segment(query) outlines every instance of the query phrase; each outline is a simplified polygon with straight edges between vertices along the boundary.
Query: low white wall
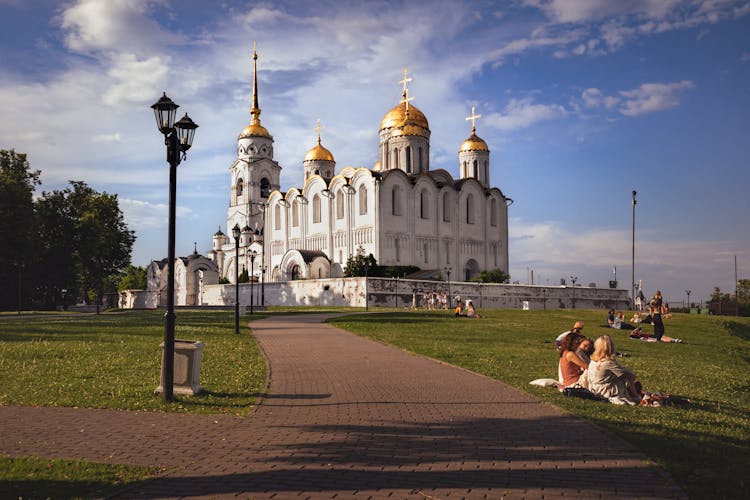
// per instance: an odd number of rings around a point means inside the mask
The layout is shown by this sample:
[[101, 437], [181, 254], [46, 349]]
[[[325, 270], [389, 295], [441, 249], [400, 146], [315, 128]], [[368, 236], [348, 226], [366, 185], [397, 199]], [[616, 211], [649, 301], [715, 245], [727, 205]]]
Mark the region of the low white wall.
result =
[[[411, 307], [415, 294], [417, 307], [424, 307], [423, 295], [430, 292], [449, 293], [451, 297], [460, 296], [462, 300], [471, 299], [478, 308], [522, 308], [527, 301], [530, 309], [552, 309], [571, 308], [594, 309], [626, 309], [630, 305], [626, 290], [581, 287], [467, 283], [463, 282], [444, 282], [379, 278], [367, 278], [367, 298], [370, 306]], [[254, 305], [281, 306], [342, 306], [365, 307], [365, 278], [338, 278], [267, 283], [239, 284], [240, 305], [249, 306], [252, 292]], [[202, 305], [218, 305], [233, 306], [235, 302], [235, 285], [208, 285], [204, 287]]]

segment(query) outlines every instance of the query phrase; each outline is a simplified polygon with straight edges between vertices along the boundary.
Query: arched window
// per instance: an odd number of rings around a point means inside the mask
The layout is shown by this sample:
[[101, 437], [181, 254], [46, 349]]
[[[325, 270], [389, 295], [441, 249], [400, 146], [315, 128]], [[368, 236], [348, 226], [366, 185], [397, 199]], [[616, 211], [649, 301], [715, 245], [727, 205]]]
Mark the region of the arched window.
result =
[[339, 190], [336, 196], [336, 219], [343, 219], [344, 215], [344, 207], [345, 199], [344, 195], [343, 190]]
[[396, 216], [401, 215], [400, 196], [400, 186], [394, 186], [392, 190], [392, 215]]
[[264, 176], [260, 181], [260, 197], [263, 198], [268, 198], [268, 195], [271, 194], [271, 183]]
[[406, 171], [407, 173], [411, 174], [412, 172], [411, 150], [410, 146], [407, 146], [405, 151]]
[[313, 223], [321, 223], [321, 203], [319, 195], [315, 194], [313, 197]]
[[359, 215], [363, 215], [367, 214], [367, 189], [365, 185], [361, 185], [359, 191]]
[[274, 211], [274, 215], [275, 229], [280, 231], [281, 227], [281, 207], [278, 203], [277, 205], [276, 203]]
[[476, 158], [474, 161], [473, 159], [473, 169], [472, 176], [473, 178], [477, 178], [478, 176], [478, 166]]
[[474, 224], [475, 217], [474, 210], [474, 202], [473, 195], [469, 194], [466, 199], [466, 224]]
[[292, 212], [292, 226], [294, 227], [298, 227], [299, 225], [299, 204], [296, 199], [292, 202], [291, 208]]
[[429, 219], [428, 206], [428, 197], [425, 191], [423, 189], [420, 193], [420, 219]]
[[449, 195], [447, 192], [443, 194], [442, 203], [443, 221], [450, 222], [451, 219], [450, 214], [451, 212]]
[[490, 204], [490, 225], [493, 226], [497, 226], [497, 200], [494, 198], [492, 198]]
[[242, 178], [241, 178], [237, 180], [236, 189], [236, 193], [237, 197], [239, 197], [243, 196], [244, 186], [244, 182]]
[[392, 168], [399, 168], [398, 148], [394, 148], [392, 152], [393, 159], [392, 164], [393, 162]]

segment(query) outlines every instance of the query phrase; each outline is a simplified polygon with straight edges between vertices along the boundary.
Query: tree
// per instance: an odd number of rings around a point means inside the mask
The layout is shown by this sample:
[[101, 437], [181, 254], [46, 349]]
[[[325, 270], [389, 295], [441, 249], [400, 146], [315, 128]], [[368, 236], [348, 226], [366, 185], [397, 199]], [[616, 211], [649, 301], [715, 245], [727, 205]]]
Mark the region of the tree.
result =
[[479, 275], [469, 280], [473, 282], [488, 283], [505, 283], [510, 279], [510, 275], [501, 269], [497, 268], [498, 269], [482, 271]]
[[376, 260], [372, 254], [365, 255], [364, 250], [360, 245], [355, 256], [354, 254], [348, 258], [344, 271], [344, 277], [359, 277], [367, 275], [370, 276], [379, 276], [379, 270]]
[[91, 302], [91, 290], [97, 306], [101, 304], [104, 292], [116, 292], [117, 281], [110, 278], [120, 274], [130, 262], [130, 256], [135, 238], [133, 231], [128, 230], [118, 204], [117, 195], [99, 193], [81, 181], [70, 181], [72, 188], [43, 194], [38, 203], [39, 234], [44, 236], [44, 256], [42, 260], [42, 267], [45, 274], [43, 296], [46, 304], [55, 303], [62, 289], [66, 289], [87, 303]]
[[709, 300], [709, 302], [718, 302], [716, 303], [724, 302], [728, 302], [730, 299], [730, 295], [727, 293], [722, 293], [719, 287], [715, 287]]
[[145, 290], [147, 287], [147, 270], [145, 267], [129, 265], [128, 264], [122, 273], [117, 286], [118, 291], [127, 290]]
[[25, 154], [17, 153], [13, 150], [0, 150], [0, 243], [0, 279], [3, 285], [0, 289], [0, 309], [9, 309], [19, 305], [19, 299], [27, 303], [31, 287], [24, 284], [34, 282], [24, 277], [33, 267], [32, 257], [35, 244], [34, 237], [34, 215], [33, 192], [40, 183], [40, 171], [31, 171]]

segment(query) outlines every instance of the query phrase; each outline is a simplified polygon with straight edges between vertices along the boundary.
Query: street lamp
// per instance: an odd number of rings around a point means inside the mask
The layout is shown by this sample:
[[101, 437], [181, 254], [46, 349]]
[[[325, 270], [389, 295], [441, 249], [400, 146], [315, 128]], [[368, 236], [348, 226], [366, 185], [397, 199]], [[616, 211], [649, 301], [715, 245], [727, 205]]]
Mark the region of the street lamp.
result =
[[250, 285], [251, 285], [250, 292], [251, 290], [250, 296], [251, 300], [250, 301], [250, 315], [254, 314], [253, 305], [254, 299], [253, 301], [254, 278], [254, 261], [257, 255], [257, 251], [253, 251], [249, 254], [251, 262]]
[[267, 268], [267, 267], [264, 262], [261, 267], [261, 306], [265, 308], [265, 295], [264, 291], [265, 279], [265, 275]]
[[164, 93], [162, 97], [151, 106], [154, 112], [158, 130], [164, 135], [164, 140], [167, 150], [167, 160], [170, 166], [169, 187], [168, 251], [167, 304], [167, 312], [165, 316], [164, 346], [162, 364], [162, 394], [164, 401], [169, 402], [174, 400], [173, 390], [174, 376], [174, 337], [175, 324], [174, 301], [175, 226], [176, 212], [176, 169], [180, 162], [186, 158], [186, 152], [191, 147], [197, 125], [185, 114], [179, 121], [175, 122], [176, 111], [179, 106], [175, 103]]
[[571, 275], [570, 277], [572, 288], [572, 299], [571, 297], [572, 304], [572, 308], [575, 309], [575, 286], [578, 279], [578, 277], [576, 276]]
[[451, 287], [450, 282], [450, 275], [452, 271], [452, 267], [447, 266], [443, 268], [447, 275], [448, 291], [448, 309], [452, 309]]
[[241, 233], [241, 228], [237, 222], [232, 229], [232, 233], [235, 240], [235, 334], [239, 334], [239, 248]]
[[365, 261], [365, 301], [366, 311], [370, 310], [369, 309], [368, 283], [369, 261], [369, 256], [368, 256]]
[[689, 312], [690, 306], [690, 302], [689, 298], [692, 291], [688, 289], [684, 291], [685, 292], [687, 296], [687, 308]]
[[634, 277], [635, 249], [635, 209], [637, 202], [636, 197], [637, 193], [634, 189], [632, 192], [632, 249], [631, 272], [631, 283], [632, 305], [634, 311], [635, 309], [635, 281]]

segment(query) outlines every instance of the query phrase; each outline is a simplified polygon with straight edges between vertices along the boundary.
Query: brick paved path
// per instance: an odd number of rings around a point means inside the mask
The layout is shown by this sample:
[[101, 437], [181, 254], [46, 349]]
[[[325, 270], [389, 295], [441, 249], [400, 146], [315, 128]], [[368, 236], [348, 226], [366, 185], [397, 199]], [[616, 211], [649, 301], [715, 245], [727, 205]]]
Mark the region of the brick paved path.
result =
[[248, 418], [57, 408], [0, 407], [0, 453], [77, 458], [108, 462], [167, 466], [170, 472], [120, 493], [120, 498], [236, 497], [241, 498], [558, 498], [667, 498], [684, 496], [667, 474], [620, 440], [497, 381], [370, 341], [320, 323], [322, 316], [301, 315], [266, 319], [252, 323], [253, 330], [271, 362], [270, 396]]

